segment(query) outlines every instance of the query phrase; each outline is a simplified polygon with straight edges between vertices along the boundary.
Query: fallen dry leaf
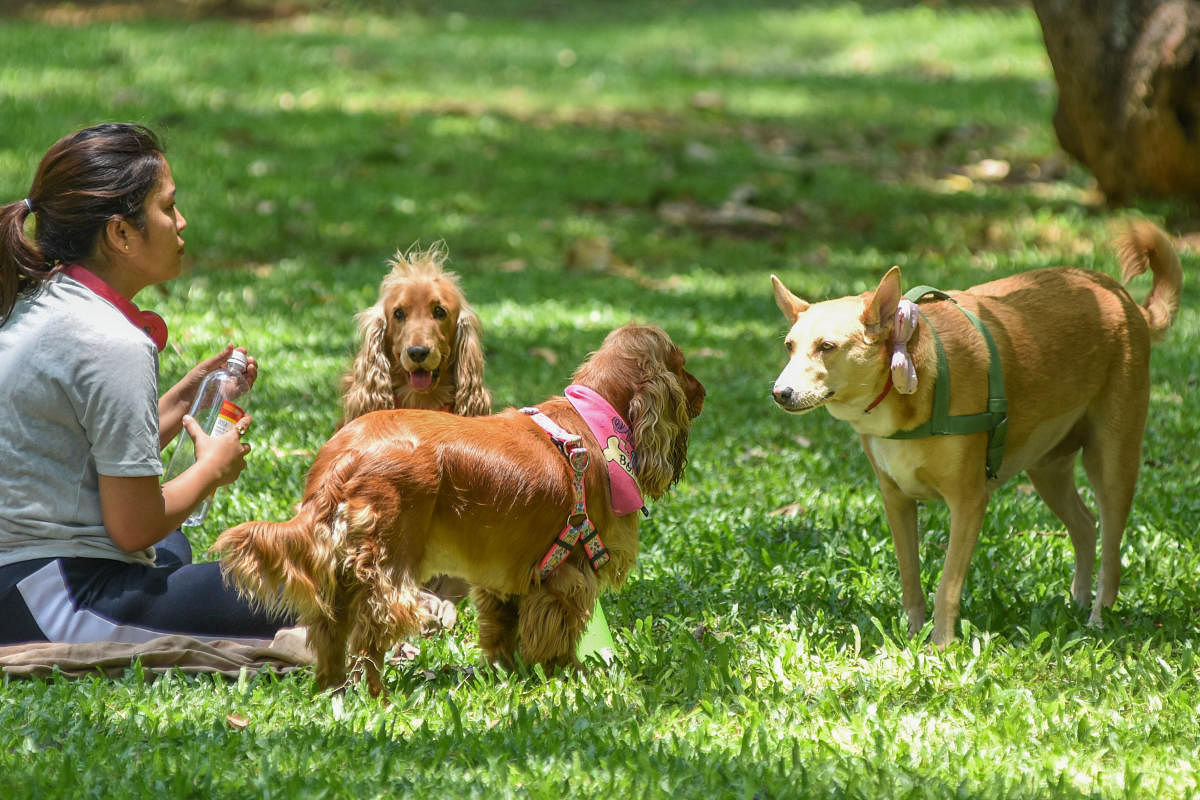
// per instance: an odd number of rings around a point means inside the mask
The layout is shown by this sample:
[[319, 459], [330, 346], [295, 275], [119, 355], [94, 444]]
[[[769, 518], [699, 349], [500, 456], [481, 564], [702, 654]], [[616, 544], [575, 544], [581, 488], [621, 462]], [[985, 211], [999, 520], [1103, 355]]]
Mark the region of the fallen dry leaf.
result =
[[551, 365], [557, 365], [559, 359], [555, 352], [547, 348], [537, 347], [529, 349], [529, 355], [541, 358]]
[[420, 648], [409, 642], [402, 642], [389, 654], [388, 663], [395, 665], [414, 660], [420, 653]]
[[771, 516], [776, 516], [793, 517], [806, 512], [808, 507], [798, 503], [794, 503], [776, 509], [768, 513]]

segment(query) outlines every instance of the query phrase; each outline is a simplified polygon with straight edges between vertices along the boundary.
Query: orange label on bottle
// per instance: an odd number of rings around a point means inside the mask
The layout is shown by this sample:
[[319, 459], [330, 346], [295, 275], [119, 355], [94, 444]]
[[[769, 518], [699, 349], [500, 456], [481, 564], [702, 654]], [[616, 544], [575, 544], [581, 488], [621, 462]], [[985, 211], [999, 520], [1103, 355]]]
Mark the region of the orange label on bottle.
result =
[[222, 434], [226, 431], [245, 415], [245, 412], [235, 404], [228, 400], [223, 402], [218, 417], [213, 426], [213, 429], [210, 435], [215, 436]]
[[235, 404], [227, 400], [222, 403], [219, 416], [225, 419], [230, 423], [238, 422], [245, 414], [243, 410]]

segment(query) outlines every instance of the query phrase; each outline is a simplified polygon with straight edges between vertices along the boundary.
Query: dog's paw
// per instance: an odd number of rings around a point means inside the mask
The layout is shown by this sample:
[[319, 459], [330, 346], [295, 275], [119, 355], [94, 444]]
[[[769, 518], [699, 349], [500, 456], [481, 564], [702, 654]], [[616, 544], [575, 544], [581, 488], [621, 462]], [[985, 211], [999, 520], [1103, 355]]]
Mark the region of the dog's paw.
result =
[[426, 590], [422, 590], [419, 595], [419, 600], [422, 628], [422, 634], [427, 636], [453, 628], [457, 621], [457, 608], [453, 602], [442, 598]]

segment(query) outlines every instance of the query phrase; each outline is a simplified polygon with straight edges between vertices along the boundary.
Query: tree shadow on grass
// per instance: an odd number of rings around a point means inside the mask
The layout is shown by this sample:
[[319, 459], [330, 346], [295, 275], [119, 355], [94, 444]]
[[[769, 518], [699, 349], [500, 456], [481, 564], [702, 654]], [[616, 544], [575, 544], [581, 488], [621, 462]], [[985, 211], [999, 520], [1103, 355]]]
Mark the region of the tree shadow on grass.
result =
[[[271, 107], [271, 99], [289, 97], [298, 84], [323, 86], [330, 78], [287, 46], [293, 37], [273, 33], [254, 47], [263, 59], [227, 58], [218, 74], [201, 61], [166, 83], [122, 51], [94, 52], [91, 68], [143, 72], [144, 76], [120, 98], [118, 115], [139, 117], [165, 132], [180, 176], [192, 189], [193, 251], [203, 269], [290, 257], [318, 259], [335, 268], [322, 277], [332, 284], [378, 282], [378, 267], [396, 248], [445, 238], [455, 261], [484, 272], [519, 263], [530, 278], [508, 271], [494, 281], [514, 298], [537, 293], [547, 275], [562, 275], [567, 251], [576, 239], [589, 233], [610, 238], [616, 255], [653, 279], [702, 265], [729, 274], [785, 268], [804, 255], [807, 269], [844, 287], [865, 280], [890, 264], [857, 261], [830, 265], [813, 249], [929, 253], [996, 246], [994, 221], [1036, 208], [1049, 214], [1078, 211], [1078, 202], [1039, 194], [1046, 179], [1017, 179], [984, 191], [942, 192], [935, 184], [975, 154], [1007, 150], [1025, 126], [1045, 123], [1017, 110], [1008, 123], [986, 122], [990, 97], [1037, 97], [1035, 82], [1007, 76], [939, 82], [898, 75], [795, 75], [746, 78], [747, 83], [810, 98], [806, 112], [776, 117], [688, 108], [663, 109], [513, 106], [501, 90], [469, 102], [430, 100], [351, 113], [325, 107]], [[67, 84], [38, 97], [4, 99], [4, 117], [21, 121], [21, 130], [59, 130], [63, 119], [85, 122], [114, 115], [114, 104]], [[387, 63], [372, 41], [330, 34], [309, 43], [306, 50], [369, 50], [371, 67], [349, 70], [377, 83], [405, 65]], [[628, 296], [675, 296], [603, 274], [621, 302]], [[249, 107], [237, 100], [237, 83], [252, 87], [266, 101]], [[750, 215], [722, 212], [748, 187]], [[947, 131], [941, 108], [961, 109], [961, 125]], [[941, 242], [939, 231], [954, 231], [954, 242]], [[878, 97], [890, 99], [881, 113]]]
[[[69, 2], [34, 2], [30, 0], [0, 0], [0, 16], [22, 16], [80, 24], [149, 19], [221, 19], [251, 21], [292, 18], [311, 13], [368, 12], [384, 15], [413, 14], [437, 17], [455, 13], [480, 18], [572, 21], [581, 24], [612, 21], [615, 17], [627, 23], [638, 23], [663, 17], [725, 15], [732, 11], [758, 10], [794, 10], [798, 8], [828, 8], [829, 0], [691, 0], [682, 4], [673, 0], [465, 0], [438, 2], [434, 0], [219, 0], [142, 0], [135, 4], [113, 0], [73, 0]], [[946, 0], [942, 6], [976, 8], [1019, 8], [1025, 5], [1017, 0]], [[910, 8], [912, 0], [867, 0], [859, 3], [867, 14]]]

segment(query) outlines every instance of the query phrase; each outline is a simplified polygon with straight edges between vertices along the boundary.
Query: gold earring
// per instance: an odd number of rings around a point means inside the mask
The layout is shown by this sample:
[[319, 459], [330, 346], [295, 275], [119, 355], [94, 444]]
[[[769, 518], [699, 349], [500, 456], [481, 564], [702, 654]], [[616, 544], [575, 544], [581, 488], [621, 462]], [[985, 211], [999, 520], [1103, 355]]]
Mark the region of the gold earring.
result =
[[128, 252], [129, 248], [128, 244], [125, 244], [124, 246], [124, 250]]

